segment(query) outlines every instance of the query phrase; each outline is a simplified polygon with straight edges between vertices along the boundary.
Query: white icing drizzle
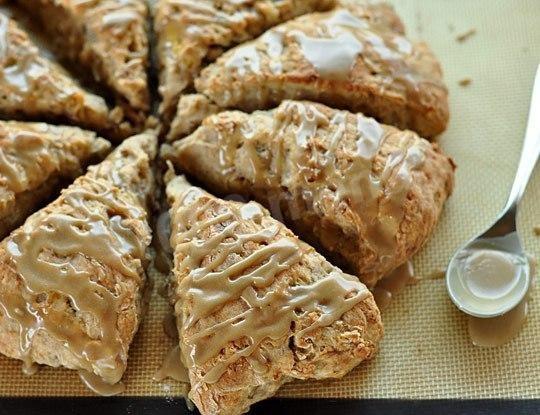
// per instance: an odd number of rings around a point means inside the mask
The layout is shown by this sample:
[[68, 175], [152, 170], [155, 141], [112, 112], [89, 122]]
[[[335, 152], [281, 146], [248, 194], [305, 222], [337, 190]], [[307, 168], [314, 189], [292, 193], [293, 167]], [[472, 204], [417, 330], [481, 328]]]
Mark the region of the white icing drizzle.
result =
[[401, 36], [397, 36], [392, 39], [393, 43], [397, 46], [399, 51], [404, 54], [407, 55], [411, 54], [413, 48], [411, 42], [408, 41], [405, 37]]
[[[342, 111], [333, 111], [331, 116], [321, 112], [318, 105], [304, 102], [284, 101], [273, 113], [273, 125], [268, 135], [273, 156], [270, 167], [265, 162], [264, 157], [256, 149], [257, 141], [266, 140], [260, 133], [255, 135], [255, 140], [238, 135], [231, 137], [226, 134], [220, 135], [219, 141], [220, 163], [224, 174], [235, 174], [234, 166], [237, 160], [242, 160], [243, 165], [252, 167], [242, 169], [242, 177], [248, 179], [256, 195], [266, 192], [278, 191], [282, 186], [317, 210], [329, 200], [334, 200], [335, 208], [344, 202], [361, 218], [362, 226], [360, 230], [367, 244], [373, 249], [384, 264], [395, 255], [396, 239], [405, 211], [403, 207], [414, 178], [413, 172], [421, 167], [430, 144], [411, 132], [401, 132], [391, 129], [386, 129], [375, 121], [360, 114], [353, 114]], [[397, 133], [394, 144], [386, 149], [391, 152], [382, 156], [386, 161], [381, 171], [375, 172], [375, 160], [382, 150], [385, 140]], [[338, 245], [333, 236], [325, 234], [324, 246], [331, 251]], [[292, 219], [294, 207], [288, 206], [288, 214]], [[314, 175], [322, 179], [309, 180]], [[355, 136], [354, 143], [349, 137]], [[365, 272], [372, 272], [366, 268]]]
[[323, 78], [346, 78], [358, 55], [363, 49], [362, 43], [353, 35], [349, 33], [343, 33], [333, 38], [317, 38], [308, 36], [301, 32], [296, 34], [295, 38], [299, 43], [303, 53], [306, 58]]
[[299, 113], [300, 123], [296, 131], [296, 143], [301, 147], [305, 147], [310, 139], [314, 137], [318, 127], [323, 123], [328, 122], [328, 120], [326, 116], [317, 110], [317, 108], [313, 106], [307, 106], [302, 103], [290, 101], [285, 104], [291, 110], [295, 110]]
[[377, 153], [379, 149], [381, 140], [383, 136], [383, 130], [380, 124], [372, 118], [357, 117], [357, 128], [363, 139], [357, 141], [357, 150], [359, 155], [367, 159], [372, 159]]
[[[347, 28], [360, 29], [364, 29], [368, 28], [368, 24], [364, 21], [359, 19], [353, 15], [348, 11], [343, 9], [339, 9], [329, 18], [325, 20], [324, 24], [329, 33], [334, 35], [340, 31], [340, 26]], [[340, 32], [344, 32], [342, 28]]]
[[0, 60], [4, 60], [6, 56], [8, 51], [8, 27], [9, 21], [8, 17], [7, 17], [0, 13]]
[[104, 26], [108, 26], [125, 25], [137, 20], [139, 16], [137, 12], [133, 10], [115, 10], [117, 11], [110, 12], [104, 15], [102, 19]]
[[320, 77], [328, 79], [347, 79], [360, 54], [365, 55], [369, 65], [384, 76], [389, 72], [397, 79], [413, 85], [417, 83], [413, 73], [400, 63], [403, 57], [412, 53], [414, 47], [406, 38], [389, 31], [385, 32], [374, 31], [367, 20], [354, 16], [349, 10], [339, 9], [314, 22], [315, 31], [312, 26], [292, 25], [294, 30], [279, 28], [268, 31], [255, 42], [236, 49], [226, 63], [226, 67], [235, 67], [241, 77], [249, 70], [255, 73], [261, 73], [261, 67], [268, 66], [273, 75], [283, 73], [282, 56], [290, 41], [298, 43], [304, 58], [313, 65]]
[[260, 59], [259, 54], [254, 44], [248, 44], [248, 45], [238, 48], [230, 59], [227, 61], [226, 66], [236, 68], [240, 76], [244, 76], [246, 73], [246, 69], [256, 73], [260, 71]]
[[381, 36], [369, 31], [366, 31], [365, 36], [366, 41], [369, 42], [377, 54], [384, 60], [395, 60], [400, 59], [401, 55], [395, 51], [391, 50], [386, 44]]
[[281, 57], [283, 50], [283, 33], [279, 31], [275, 30], [270, 30], [261, 37], [261, 40], [265, 43], [266, 47], [266, 51], [270, 59], [270, 70], [275, 74], [282, 73], [282, 68]]
[[[228, 23], [230, 25], [243, 20], [246, 15], [253, 14], [253, 12], [249, 10], [242, 10], [232, 13], [223, 12], [210, 4], [191, 0], [169, 0], [169, 4], [179, 6], [183, 12], [188, 16], [190, 28], [199, 24], [208, 24], [215, 23], [223, 25]], [[242, 5], [239, 1], [236, 5]]]

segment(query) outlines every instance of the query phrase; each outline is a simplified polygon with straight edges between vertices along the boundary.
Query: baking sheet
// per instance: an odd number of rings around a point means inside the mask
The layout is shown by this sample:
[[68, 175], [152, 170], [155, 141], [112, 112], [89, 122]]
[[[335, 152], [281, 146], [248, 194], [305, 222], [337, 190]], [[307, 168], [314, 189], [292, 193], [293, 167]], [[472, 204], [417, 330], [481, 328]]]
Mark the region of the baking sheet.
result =
[[[448, 203], [436, 232], [426, 247], [414, 260], [416, 274], [422, 281], [406, 288], [383, 312], [386, 334], [378, 356], [340, 380], [290, 383], [281, 389], [277, 396], [290, 397], [409, 398], [512, 398], [540, 397], [540, 289], [533, 290], [528, 321], [519, 336], [511, 343], [495, 349], [483, 349], [472, 346], [467, 336], [465, 316], [458, 312], [447, 297], [443, 280], [432, 277], [433, 272], [443, 268], [455, 249], [490, 223], [504, 203], [516, 168], [525, 127], [534, 72], [540, 60], [540, 2], [536, 0], [391, 0], [404, 21], [411, 39], [426, 39], [441, 60], [450, 92], [451, 120], [447, 131], [439, 140], [446, 152], [454, 157], [458, 165], [456, 191]], [[163, 275], [152, 271], [155, 284], [149, 311], [132, 347], [124, 381], [127, 387], [125, 395], [174, 397], [182, 393], [183, 387], [173, 382], [157, 383], [151, 379], [173, 342], [163, 333], [162, 322], [168, 306], [157, 292], [164, 280]], [[62, 369], [44, 368], [34, 376], [23, 376], [19, 362], [0, 356], [0, 396], [93, 396], [80, 382], [76, 373]], [[534, 235], [533, 227], [540, 224], [540, 169], [536, 170], [521, 207], [519, 225], [525, 248], [536, 258], [540, 258], [540, 237]], [[456, 41], [456, 36], [474, 28], [477, 32], [462, 43]], [[473, 82], [467, 87], [459, 86], [459, 81], [467, 77]]]

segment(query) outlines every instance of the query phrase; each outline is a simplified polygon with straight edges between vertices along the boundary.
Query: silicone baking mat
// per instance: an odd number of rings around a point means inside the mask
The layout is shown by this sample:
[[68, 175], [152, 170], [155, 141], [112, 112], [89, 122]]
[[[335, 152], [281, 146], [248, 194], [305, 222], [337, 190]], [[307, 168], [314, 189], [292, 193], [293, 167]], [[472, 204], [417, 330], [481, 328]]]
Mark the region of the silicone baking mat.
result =
[[[283, 387], [277, 395], [283, 397], [413, 398], [515, 398], [540, 397], [540, 290], [534, 290], [528, 320], [518, 338], [503, 347], [486, 349], [474, 347], [467, 337], [465, 317], [458, 312], [447, 297], [443, 279], [432, 278], [433, 273], [445, 266], [452, 252], [462, 243], [485, 227], [503, 205], [512, 180], [521, 148], [534, 72], [540, 60], [540, 2], [536, 0], [397, 0], [392, 2], [405, 22], [410, 38], [426, 40], [441, 60], [450, 92], [451, 120], [447, 131], [439, 140], [446, 152], [453, 156], [458, 164], [456, 190], [447, 205], [436, 232], [426, 247], [414, 260], [416, 274], [420, 282], [405, 289], [383, 312], [386, 334], [377, 357], [340, 380], [317, 382], [293, 382]], [[168, 304], [156, 293], [166, 277], [152, 271], [155, 285], [149, 311], [132, 347], [128, 369], [124, 378], [127, 396], [178, 396], [183, 388], [174, 382], [156, 383], [151, 379], [173, 342], [163, 333], [162, 322]], [[61, 369], [44, 368], [35, 375], [27, 377], [21, 373], [20, 363], [0, 356], [0, 396], [92, 396], [73, 372]], [[521, 207], [519, 226], [526, 249], [535, 257], [540, 257], [540, 237], [534, 236], [533, 227], [540, 224], [540, 169], [537, 169]], [[460, 34], [474, 32], [462, 42], [457, 40]]]

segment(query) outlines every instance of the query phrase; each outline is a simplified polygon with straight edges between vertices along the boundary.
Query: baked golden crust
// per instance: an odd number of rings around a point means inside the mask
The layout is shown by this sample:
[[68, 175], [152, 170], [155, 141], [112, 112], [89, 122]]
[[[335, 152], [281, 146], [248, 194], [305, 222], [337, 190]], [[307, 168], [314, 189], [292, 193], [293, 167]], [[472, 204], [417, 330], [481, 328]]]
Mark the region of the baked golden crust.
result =
[[180, 96], [175, 116], [165, 139], [170, 142], [174, 141], [191, 133], [199, 126], [206, 117], [219, 112], [220, 108], [203, 94], [184, 94]]
[[224, 112], [206, 118], [201, 127], [184, 139], [162, 147], [162, 155], [221, 195], [238, 194], [249, 196], [269, 207], [275, 215], [281, 215], [299, 235], [310, 243], [320, 245], [336, 263], [355, 274], [369, 286], [404, 262], [420, 249], [433, 230], [446, 199], [452, 191], [454, 163], [444, 155], [436, 144], [431, 144], [414, 133], [377, 123], [374, 119], [308, 102], [286, 101], [273, 111], [259, 111], [249, 115], [238, 111]]
[[82, 173], [84, 167], [93, 162], [102, 159], [111, 147], [107, 141], [97, 137], [95, 133], [74, 127], [54, 126], [42, 123], [14, 122], [0, 121], [0, 237], [4, 238], [9, 232], [22, 223], [26, 217], [37, 209], [41, 203], [49, 199], [57, 190], [62, 181], [72, 179]]
[[64, 56], [75, 61], [92, 70], [94, 77], [108, 87], [115, 95], [127, 118], [137, 127], [142, 127], [150, 106], [150, 101], [147, 80], [148, 56], [148, 40], [147, 29], [148, 9], [145, 0], [103, 0], [97, 1], [59, 0], [18, 0], [29, 12], [38, 16], [45, 31], [51, 35], [58, 51]]
[[0, 116], [8, 118], [47, 119], [60, 120], [98, 131], [105, 131], [110, 129], [109, 111], [105, 102], [102, 98], [85, 91], [57, 65], [39, 55], [38, 49], [31, 41], [26, 33], [22, 31], [14, 21], [0, 13]]
[[171, 244], [174, 251], [174, 263], [171, 292], [178, 324], [182, 357], [188, 368], [192, 388], [189, 395], [202, 414], [236, 415], [246, 412], [253, 403], [271, 396], [284, 383], [294, 379], [319, 379], [341, 377], [362, 361], [373, 357], [383, 332], [379, 311], [369, 290], [354, 277], [346, 274], [329, 263], [311, 247], [301, 241], [256, 202], [246, 204], [218, 199], [187, 183], [183, 177], [176, 177], [167, 184], [167, 195], [171, 205]]
[[155, 191], [149, 162], [155, 156], [157, 141], [155, 134], [147, 133], [127, 140], [114, 151], [103, 164], [92, 168], [65, 190], [57, 200], [28, 218], [25, 223], [0, 243], [0, 352], [10, 357], [21, 359], [27, 364], [36, 363], [70, 368], [95, 375], [108, 385], [119, 381], [126, 367], [128, 349], [142, 317], [143, 300], [142, 295], [146, 280], [147, 248], [152, 238], [145, 205], [139, 192], [144, 188], [146, 196]]
[[328, 10], [333, 4], [335, 0], [264, 0], [260, 1], [248, 0], [244, 1], [226, 0], [158, 0], [156, 7], [155, 30], [158, 41], [157, 55], [160, 68], [160, 93], [162, 97], [160, 111], [166, 123], [170, 123], [176, 109], [180, 94], [191, 86], [194, 78], [199, 72], [204, 62], [212, 61], [224, 51], [234, 45], [254, 38], [270, 27], [299, 15], [317, 10]]
[[443, 82], [440, 65], [425, 43], [412, 43], [403, 36], [393, 18], [376, 17], [395, 13], [387, 6], [367, 6], [360, 4], [323, 13], [315, 13], [303, 16], [271, 29], [256, 40], [236, 47], [219, 57], [216, 62], [207, 66], [195, 80], [195, 89], [223, 108], [233, 108], [249, 111], [270, 108], [285, 99], [305, 99], [356, 112], [362, 112], [387, 124], [414, 130], [424, 137], [430, 138], [445, 130], [448, 120], [447, 90]]
[[355, 0], [337, 0], [334, 9], [346, 9], [352, 12], [356, 16], [363, 19], [367, 19], [374, 27], [385, 28], [398, 34], [405, 35], [405, 28], [403, 23], [391, 4], [383, 2], [377, 2], [373, 3]]

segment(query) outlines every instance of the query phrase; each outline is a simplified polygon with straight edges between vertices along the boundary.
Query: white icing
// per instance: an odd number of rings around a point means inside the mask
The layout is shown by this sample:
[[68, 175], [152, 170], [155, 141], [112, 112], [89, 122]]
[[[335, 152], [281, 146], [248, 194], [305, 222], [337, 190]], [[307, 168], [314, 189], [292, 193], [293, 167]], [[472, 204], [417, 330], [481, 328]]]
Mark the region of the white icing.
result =
[[4, 59], [7, 54], [8, 50], [8, 41], [7, 36], [9, 20], [6, 16], [0, 14], [0, 59]]
[[241, 47], [236, 50], [231, 58], [227, 61], [226, 66], [236, 68], [240, 76], [244, 76], [247, 70], [257, 73], [260, 71], [260, 59], [259, 54], [254, 44], [250, 44], [245, 46]]
[[278, 74], [282, 72], [281, 55], [283, 51], [283, 33], [275, 30], [270, 30], [264, 34], [261, 38], [262, 42], [264, 42], [266, 46], [266, 51], [270, 59], [270, 69], [274, 74]]
[[383, 130], [380, 124], [372, 118], [366, 118], [362, 116], [358, 116], [357, 126], [360, 136], [357, 142], [357, 151], [360, 156], [368, 159], [372, 159], [377, 154], [383, 134]]
[[377, 54], [384, 60], [394, 60], [402, 58], [398, 53], [390, 49], [385, 43], [383, 38], [376, 34], [372, 32], [366, 31], [365, 36], [366, 39], [371, 45]]
[[297, 33], [295, 36], [301, 47], [303, 53], [306, 58], [323, 78], [346, 78], [350, 71], [359, 53], [363, 52], [363, 45], [353, 34], [346, 32], [340, 34], [334, 38], [316, 38], [310, 37], [302, 33]]
[[313, 106], [308, 106], [301, 103], [291, 103], [290, 104], [292, 110], [292, 105], [296, 106], [297, 113], [300, 119], [300, 124], [296, 133], [296, 141], [299, 146], [304, 147], [306, 146], [309, 139], [315, 136], [317, 130], [320, 123], [328, 121], [327, 117], [321, 113]]
[[341, 9], [334, 12], [329, 19], [325, 20], [324, 24], [327, 28], [329, 33], [335, 36], [339, 33], [339, 27], [351, 28], [356, 29], [366, 29], [368, 26], [366, 22], [359, 19], [346, 10]]
[[259, 204], [254, 202], [250, 202], [240, 207], [240, 212], [242, 219], [248, 220], [252, 220], [260, 222], [264, 215], [264, 213]]
[[9, 85], [15, 86], [19, 90], [23, 92], [28, 92], [28, 81], [24, 69], [17, 65], [4, 68], [3, 72], [4, 78]]
[[103, 16], [102, 21], [104, 26], [108, 26], [123, 25], [137, 20], [138, 16], [137, 12], [133, 10], [118, 10], [107, 13]]
[[411, 54], [412, 50], [412, 44], [405, 37], [401, 36], [395, 36], [392, 41], [397, 47], [400, 52], [406, 55]]

